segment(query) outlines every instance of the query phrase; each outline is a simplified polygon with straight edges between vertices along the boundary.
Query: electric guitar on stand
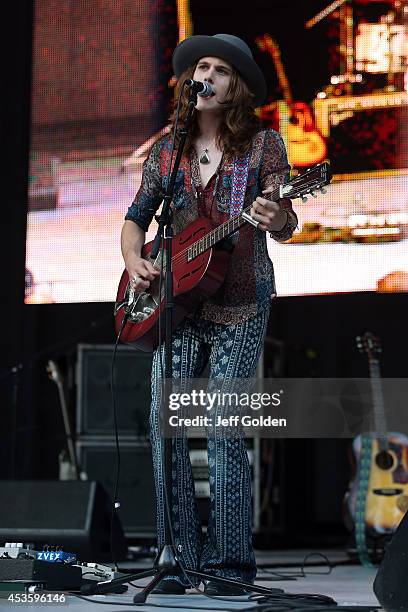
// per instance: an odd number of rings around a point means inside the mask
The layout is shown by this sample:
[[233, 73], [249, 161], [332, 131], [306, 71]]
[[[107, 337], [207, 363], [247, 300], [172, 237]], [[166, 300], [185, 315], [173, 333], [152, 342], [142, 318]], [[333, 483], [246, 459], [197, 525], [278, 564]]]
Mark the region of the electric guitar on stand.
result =
[[67, 406], [64, 390], [63, 380], [61, 372], [55, 361], [49, 359], [46, 369], [49, 377], [57, 386], [64, 428], [67, 447], [60, 452], [59, 459], [59, 480], [75, 480], [84, 479], [84, 475], [80, 470], [75, 449], [73, 436]]
[[[325, 139], [316, 127], [312, 111], [306, 103], [298, 101], [294, 101], [288, 80], [282, 63], [280, 49], [275, 40], [269, 34], [265, 34], [255, 39], [260, 50], [269, 53], [273, 59], [284, 100], [276, 102], [279, 113], [279, 130], [287, 146], [289, 162], [295, 167], [304, 168], [323, 161], [328, 153]], [[260, 117], [262, 118], [262, 108]]]
[[355, 526], [358, 553], [359, 546], [358, 537], [360, 533], [360, 546], [366, 546], [365, 536], [374, 538], [394, 533], [408, 508], [408, 438], [401, 433], [388, 433], [381, 380], [379, 356], [381, 351], [380, 342], [373, 334], [367, 332], [362, 336], [356, 337], [359, 350], [367, 355], [369, 367], [374, 419], [374, 433], [358, 436], [353, 442], [353, 449], [355, 457], [356, 475], [345, 497], [346, 515], [346, 523], [349, 528]]

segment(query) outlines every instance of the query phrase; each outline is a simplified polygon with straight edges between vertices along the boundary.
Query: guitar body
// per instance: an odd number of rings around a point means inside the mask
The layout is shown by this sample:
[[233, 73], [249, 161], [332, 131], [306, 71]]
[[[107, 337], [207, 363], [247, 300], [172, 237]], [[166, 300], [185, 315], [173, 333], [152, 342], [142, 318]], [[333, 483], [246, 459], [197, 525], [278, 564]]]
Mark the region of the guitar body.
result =
[[307, 104], [301, 102], [291, 103], [289, 111], [290, 117], [287, 128], [288, 156], [291, 164], [301, 168], [316, 164], [324, 160], [327, 154], [327, 146], [325, 140], [316, 127], [312, 113]]
[[[366, 500], [365, 520], [366, 528], [372, 533], [379, 534], [394, 533], [408, 508], [408, 437], [402, 434], [392, 433], [387, 438], [386, 442], [387, 450], [382, 452], [377, 439], [373, 439], [371, 454], [371, 467]], [[359, 487], [359, 480], [355, 477], [345, 498], [346, 524], [350, 528], [354, 525], [356, 517], [356, 504]], [[353, 442], [353, 450], [355, 462], [356, 474], [360, 463], [361, 439], [359, 435]]]
[[[210, 248], [188, 262], [187, 249], [210, 232], [213, 226], [207, 218], [199, 218], [173, 238], [173, 289], [174, 295], [173, 330], [186, 315], [196, 309], [201, 302], [214, 294], [223, 282], [227, 271], [230, 254], [227, 250]], [[136, 295], [131, 299], [128, 272], [124, 269], [118, 288], [115, 309], [115, 331], [119, 333], [126, 308], [129, 316], [121, 335], [121, 341], [144, 351], [153, 351], [164, 339], [165, 328], [163, 315], [164, 307], [164, 272], [160, 289], [160, 277], [155, 278], [147, 291]], [[152, 261], [150, 254], [153, 242], [149, 242], [143, 247], [142, 256], [160, 269], [160, 260]], [[159, 338], [159, 323], [161, 319], [161, 335]]]

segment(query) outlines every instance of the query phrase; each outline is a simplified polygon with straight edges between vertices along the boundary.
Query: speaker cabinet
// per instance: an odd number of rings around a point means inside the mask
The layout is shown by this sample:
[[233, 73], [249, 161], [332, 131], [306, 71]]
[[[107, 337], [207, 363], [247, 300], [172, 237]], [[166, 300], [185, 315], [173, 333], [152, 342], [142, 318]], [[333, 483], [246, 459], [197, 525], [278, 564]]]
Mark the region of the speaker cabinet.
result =
[[[112, 402], [110, 385], [113, 345], [93, 345], [79, 344], [77, 350], [77, 371], [76, 375], [77, 389], [77, 421], [76, 430], [78, 436], [114, 436]], [[149, 429], [149, 417], [151, 398], [150, 385], [152, 358], [150, 354], [143, 353], [126, 346], [118, 346], [115, 361], [115, 390], [117, 409], [119, 435], [131, 437], [144, 437], [148, 435]]]
[[[42, 550], [44, 545], [62, 546], [65, 551], [77, 554], [81, 561], [103, 561], [112, 560], [110, 545], [110, 527], [112, 503], [104, 490], [97, 482], [67, 481], [0, 481], [0, 541], [8, 542], [34, 543], [36, 550]], [[127, 547], [120, 521], [116, 520], [114, 524], [115, 559], [122, 560], [126, 558]]]
[[[126, 536], [130, 538], [147, 538], [154, 537], [156, 533], [156, 503], [150, 442], [132, 442], [120, 440], [120, 477], [118, 498], [121, 505], [118, 511]], [[114, 440], [98, 439], [93, 439], [77, 441], [77, 453], [81, 468], [87, 473], [88, 479], [97, 480], [111, 496], [113, 495], [116, 465], [116, 448]]]

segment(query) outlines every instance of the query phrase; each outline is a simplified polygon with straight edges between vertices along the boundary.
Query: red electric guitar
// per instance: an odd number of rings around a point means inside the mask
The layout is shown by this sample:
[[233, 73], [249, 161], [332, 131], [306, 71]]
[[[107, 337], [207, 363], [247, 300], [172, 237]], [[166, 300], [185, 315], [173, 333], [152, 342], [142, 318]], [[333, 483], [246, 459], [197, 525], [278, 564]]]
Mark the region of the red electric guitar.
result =
[[[199, 218], [172, 239], [173, 254], [172, 258], [175, 305], [173, 312], [173, 323], [174, 327], [202, 301], [214, 294], [223, 282], [228, 268], [229, 252], [216, 248], [221, 241], [233, 233], [250, 218], [250, 207], [246, 207], [241, 214], [216, 227], [206, 218]], [[120, 280], [115, 307], [115, 329], [118, 334], [126, 315], [121, 337], [121, 341], [145, 351], [154, 350], [164, 338], [164, 322], [161, 326], [161, 338], [159, 338], [159, 320], [164, 307], [164, 282], [165, 263], [160, 252], [155, 260], [150, 258], [152, 242], [143, 245], [142, 256], [151, 262], [154, 267], [163, 272], [151, 284], [147, 292], [135, 293], [129, 283], [128, 272], [124, 271]], [[278, 186], [270, 195], [270, 200], [277, 201], [285, 197], [293, 199], [310, 194], [314, 195], [317, 190], [323, 191], [323, 186], [331, 182], [330, 168], [327, 162], [316, 166], [296, 177], [286, 184]]]

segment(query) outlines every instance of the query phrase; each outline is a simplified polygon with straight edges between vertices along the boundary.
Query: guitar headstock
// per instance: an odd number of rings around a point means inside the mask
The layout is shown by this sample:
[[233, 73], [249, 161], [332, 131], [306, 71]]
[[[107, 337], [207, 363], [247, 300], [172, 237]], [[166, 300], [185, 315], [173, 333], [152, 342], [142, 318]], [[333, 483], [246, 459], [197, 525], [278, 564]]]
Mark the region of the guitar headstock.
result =
[[262, 34], [262, 36], [257, 36], [255, 39], [256, 44], [258, 45], [258, 49], [261, 51], [270, 53], [274, 58], [280, 58], [280, 50], [277, 42], [272, 37], [270, 34]]
[[49, 378], [58, 384], [62, 384], [62, 375], [60, 370], [55, 361], [51, 360], [49, 360], [46, 367], [46, 370], [48, 374]]
[[373, 360], [378, 360], [382, 350], [380, 340], [373, 333], [369, 332], [365, 332], [362, 336], [357, 336], [356, 339], [357, 346], [361, 353], [365, 353], [370, 361]]
[[278, 45], [276, 42], [269, 34], [265, 33], [263, 35], [256, 37], [255, 41], [260, 51], [264, 52], [269, 51], [276, 56], [280, 56], [280, 50]]
[[332, 176], [330, 166], [326, 161], [309, 169], [303, 173], [298, 175], [281, 188], [282, 198], [287, 197], [291, 199], [300, 198], [304, 201], [306, 201], [309, 194], [317, 198], [316, 191], [325, 192], [324, 186], [331, 182]]

